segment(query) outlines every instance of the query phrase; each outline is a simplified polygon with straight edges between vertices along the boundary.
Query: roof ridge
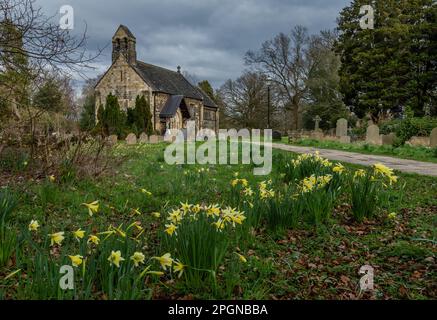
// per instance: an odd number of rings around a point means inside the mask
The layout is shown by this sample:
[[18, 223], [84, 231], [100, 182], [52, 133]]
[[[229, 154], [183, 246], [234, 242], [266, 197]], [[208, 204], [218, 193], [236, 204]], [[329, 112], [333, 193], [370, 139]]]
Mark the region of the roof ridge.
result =
[[138, 60], [137, 59], [137, 63], [143, 64], [147, 66], [150, 66], [162, 69], [166, 71], [179, 74], [177, 71], [169, 70], [171, 69], [166, 68], [156, 65], [148, 63]]

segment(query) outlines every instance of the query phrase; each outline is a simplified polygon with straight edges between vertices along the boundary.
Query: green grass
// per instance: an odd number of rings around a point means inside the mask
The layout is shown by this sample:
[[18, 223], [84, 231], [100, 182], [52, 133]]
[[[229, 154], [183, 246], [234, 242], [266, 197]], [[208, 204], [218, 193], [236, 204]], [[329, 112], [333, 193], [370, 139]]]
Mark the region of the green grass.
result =
[[[389, 145], [384, 145], [380, 146], [367, 144], [364, 142], [357, 142], [349, 144], [345, 144], [334, 141], [323, 141], [312, 139], [302, 139], [293, 143], [293, 145], [315, 147], [323, 149], [329, 149], [353, 152], [365, 154], [369, 154], [382, 155], [406, 159], [437, 163], [437, 148], [415, 147], [406, 145], [396, 148]], [[284, 137], [281, 141], [288, 144], [288, 138]]]
[[[263, 228], [254, 231], [250, 238], [239, 244], [233, 242], [229, 251], [224, 258], [224, 266], [218, 269], [216, 290], [192, 290], [181, 281], [164, 277], [160, 279], [149, 279], [144, 285], [144, 292], [139, 292], [137, 296], [119, 295], [113, 294], [115, 298], [141, 298], [172, 299], [176, 298], [233, 299], [369, 299], [435, 299], [437, 295], [435, 281], [437, 274], [432, 259], [436, 259], [437, 193], [437, 178], [413, 175], [399, 174], [400, 180], [395, 189], [389, 192], [390, 206], [382, 210], [373, 220], [357, 223], [350, 220], [350, 204], [345, 198], [338, 203], [332, 215], [332, 222], [319, 228], [301, 228], [276, 232]], [[155, 218], [149, 214], [156, 211], [163, 213], [182, 202], [197, 203], [215, 203], [224, 205], [234, 196], [230, 183], [236, 172], [252, 185], [268, 178], [280, 185], [281, 164], [296, 155], [274, 150], [274, 169], [269, 177], [256, 177], [252, 175], [253, 167], [249, 165], [223, 165], [211, 166], [167, 165], [162, 157], [165, 144], [119, 148], [118, 154], [128, 156], [129, 160], [108, 175], [95, 180], [74, 180], [66, 184], [51, 183], [47, 181], [31, 182], [14, 186], [13, 191], [18, 198], [18, 205], [11, 218], [15, 223], [18, 232], [27, 226], [31, 219], [38, 219], [48, 231], [73, 231], [81, 227], [103, 228], [109, 225], [129, 224], [133, 220], [140, 222], [145, 229], [146, 245], [142, 250], [149, 257], [164, 254], [160, 240], [164, 221]], [[25, 289], [17, 287], [18, 279], [24, 279], [26, 275], [20, 272], [6, 280], [5, 276], [18, 269], [13, 258], [6, 266], [0, 267], [0, 298], [44, 298], [43, 288], [28, 285]], [[366, 263], [375, 267], [375, 293], [360, 293], [358, 269]], [[101, 204], [101, 212], [90, 218], [81, 203], [99, 200]], [[111, 299], [89, 287], [87, 293], [90, 299]], [[247, 264], [238, 263], [233, 252], [239, 250], [247, 257]], [[400, 203], [399, 190], [405, 183], [405, 195]], [[386, 219], [389, 212], [397, 212], [396, 220]], [[69, 295], [55, 293], [59, 298], [70, 299]], [[141, 192], [144, 187], [153, 194], [148, 196]], [[142, 215], [134, 215], [133, 210], [138, 208]], [[345, 164], [348, 169], [359, 167]]]

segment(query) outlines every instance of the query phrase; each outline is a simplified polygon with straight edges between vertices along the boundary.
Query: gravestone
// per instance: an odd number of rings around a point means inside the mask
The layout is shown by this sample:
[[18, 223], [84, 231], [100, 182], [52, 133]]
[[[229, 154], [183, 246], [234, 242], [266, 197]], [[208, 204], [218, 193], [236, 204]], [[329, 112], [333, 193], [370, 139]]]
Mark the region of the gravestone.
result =
[[323, 119], [319, 118], [321, 117], [317, 115], [313, 120], [315, 121], [315, 127], [314, 131], [320, 131], [320, 121]]
[[348, 123], [346, 119], [342, 118], [337, 121], [336, 132], [336, 136], [338, 137], [347, 136], [348, 128]]
[[130, 133], [126, 138], [126, 141], [127, 145], [135, 145], [137, 142], [137, 138], [135, 134], [134, 133]]
[[159, 141], [158, 136], [156, 135], [151, 135], [149, 138], [149, 143], [153, 144], [157, 144]]
[[143, 134], [142, 132], [139, 138], [139, 141], [138, 142], [142, 144], [147, 143], [148, 143], [148, 136], [147, 134], [143, 132]]
[[414, 136], [412, 137], [405, 143], [408, 145], [412, 146], [416, 146], [429, 147], [430, 145], [430, 137]]
[[369, 125], [366, 132], [366, 143], [371, 144], [380, 145], [382, 144], [381, 139], [381, 137], [379, 133], [379, 127], [376, 125]]
[[113, 145], [117, 144], [118, 140], [118, 139], [117, 135], [109, 135], [111, 136], [107, 137], [107, 142], [110, 144], [108, 145]]
[[435, 128], [431, 131], [430, 138], [430, 147], [433, 148], [437, 147], [437, 128]]
[[396, 138], [396, 135], [393, 133], [391, 133], [387, 135], [382, 135], [381, 141], [383, 145], [393, 145], [394, 142]]

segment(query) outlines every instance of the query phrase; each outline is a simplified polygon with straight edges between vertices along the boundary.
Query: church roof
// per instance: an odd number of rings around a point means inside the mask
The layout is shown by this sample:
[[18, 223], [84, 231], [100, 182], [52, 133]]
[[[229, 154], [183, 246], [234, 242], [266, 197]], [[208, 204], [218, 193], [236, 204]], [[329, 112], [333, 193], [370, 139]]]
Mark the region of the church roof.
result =
[[160, 113], [160, 117], [170, 117], [174, 116], [184, 97], [183, 95], [171, 95], [167, 100], [165, 105]]
[[132, 38], [135, 39], [136, 39], [132, 32], [129, 29], [129, 28], [124, 25], [120, 25], [119, 28], [120, 29], [121, 29], [125, 32], [127, 36]]
[[181, 73], [150, 64], [139, 61], [135, 64], [137, 65], [133, 66], [143, 79], [152, 86], [154, 90], [176, 96], [182, 96], [199, 100], [203, 100], [205, 106], [216, 107], [213, 101], [201, 90], [189, 83]]

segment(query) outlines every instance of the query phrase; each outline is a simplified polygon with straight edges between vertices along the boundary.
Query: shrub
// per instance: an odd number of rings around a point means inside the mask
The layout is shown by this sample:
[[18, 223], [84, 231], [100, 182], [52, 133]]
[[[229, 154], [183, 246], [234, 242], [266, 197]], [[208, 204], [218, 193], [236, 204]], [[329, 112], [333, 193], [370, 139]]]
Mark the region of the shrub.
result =
[[396, 146], [402, 145], [412, 137], [415, 136], [429, 136], [433, 128], [437, 127], [437, 118], [426, 117], [420, 118], [414, 118], [408, 117], [402, 120], [398, 119], [385, 122], [381, 124], [380, 129], [381, 134], [388, 134], [394, 132], [397, 137]]

